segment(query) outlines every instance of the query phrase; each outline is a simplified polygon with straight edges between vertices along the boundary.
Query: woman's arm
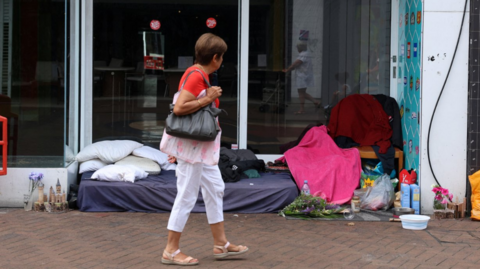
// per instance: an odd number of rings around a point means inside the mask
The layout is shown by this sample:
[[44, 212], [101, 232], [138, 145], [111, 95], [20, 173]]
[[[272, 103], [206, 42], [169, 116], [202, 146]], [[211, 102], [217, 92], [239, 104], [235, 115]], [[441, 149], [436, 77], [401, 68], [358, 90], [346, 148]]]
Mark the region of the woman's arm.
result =
[[175, 104], [173, 112], [179, 116], [186, 115], [190, 114], [211, 103], [222, 95], [222, 89], [217, 86], [212, 86], [206, 90], [206, 96], [198, 99], [191, 92], [184, 90], [181, 91], [179, 96]]
[[303, 63], [304, 62], [299, 59], [298, 59], [294, 61], [291, 66], [286, 69], [283, 70], [283, 72], [287, 73], [294, 69], [295, 69]]

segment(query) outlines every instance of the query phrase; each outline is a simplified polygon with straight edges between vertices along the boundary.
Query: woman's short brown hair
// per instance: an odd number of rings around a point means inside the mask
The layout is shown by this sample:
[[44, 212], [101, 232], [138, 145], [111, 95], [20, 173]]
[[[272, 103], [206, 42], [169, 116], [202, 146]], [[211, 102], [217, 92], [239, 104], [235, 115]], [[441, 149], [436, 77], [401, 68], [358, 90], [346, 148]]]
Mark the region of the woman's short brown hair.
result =
[[204, 65], [208, 65], [216, 54], [221, 57], [227, 50], [227, 45], [223, 39], [211, 33], [206, 33], [201, 36], [198, 39], [195, 46], [195, 57], [198, 64]]

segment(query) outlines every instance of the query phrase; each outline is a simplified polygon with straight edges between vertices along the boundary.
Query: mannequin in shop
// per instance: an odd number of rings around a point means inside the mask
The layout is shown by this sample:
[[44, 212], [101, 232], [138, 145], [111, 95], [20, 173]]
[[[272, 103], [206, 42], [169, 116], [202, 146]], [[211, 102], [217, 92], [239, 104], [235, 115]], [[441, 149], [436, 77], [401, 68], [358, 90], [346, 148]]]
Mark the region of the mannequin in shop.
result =
[[[177, 195], [172, 209], [167, 228], [169, 232], [167, 245], [161, 259], [163, 264], [188, 265], [195, 265], [199, 263], [198, 259], [186, 255], [180, 251], [179, 242], [190, 213], [196, 202], [201, 185], [202, 196], [205, 202], [206, 211], [214, 242], [213, 253], [214, 258], [221, 259], [231, 256], [243, 254], [248, 251], [248, 247], [229, 243], [225, 234], [223, 211], [223, 198], [225, 186], [218, 166], [219, 156], [220, 140], [220, 131], [216, 140], [212, 142], [203, 142], [173, 137], [163, 134], [160, 148], [163, 152], [169, 154], [169, 161], [177, 160]], [[180, 82], [182, 89], [176, 96], [174, 100], [175, 105], [173, 112], [177, 115], [186, 115], [194, 112], [205, 106], [214, 104], [217, 108], [219, 104], [218, 98], [223, 94], [220, 86], [208, 86], [205, 80], [221, 66], [227, 46], [223, 39], [210, 33], [205, 33], [197, 41], [195, 47], [195, 64], [186, 70]], [[177, 141], [171, 145], [170, 141]]]

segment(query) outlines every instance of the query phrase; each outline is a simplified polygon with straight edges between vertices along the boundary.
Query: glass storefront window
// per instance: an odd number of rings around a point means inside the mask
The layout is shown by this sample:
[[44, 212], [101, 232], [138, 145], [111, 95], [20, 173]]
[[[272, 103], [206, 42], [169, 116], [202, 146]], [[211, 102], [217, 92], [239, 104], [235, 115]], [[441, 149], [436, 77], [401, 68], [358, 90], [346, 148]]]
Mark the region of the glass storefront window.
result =
[[164, 125], [174, 93], [178, 91], [179, 81], [185, 69], [193, 64], [195, 42], [202, 33], [211, 32], [223, 38], [229, 47], [224, 57], [223, 66], [211, 78], [211, 82], [216, 81], [225, 92], [220, 101], [220, 107], [228, 111], [228, 116], [223, 114], [220, 120], [222, 127], [222, 142], [230, 144], [237, 142], [237, 118], [238, 102], [237, 98], [238, 32], [238, 0], [214, 1], [176, 1], [172, 0], [156, 1], [119, 1], [93, 0], [93, 65], [91, 69], [93, 73], [92, 90], [93, 111], [92, 116], [92, 142], [107, 139], [132, 139], [158, 148], [163, 132]]
[[69, 164], [73, 159], [66, 160], [65, 153], [71, 151], [66, 140], [67, 121], [66, 112], [69, 108], [66, 102], [68, 95], [66, 79], [69, 73], [66, 63], [68, 58], [67, 54], [68, 42], [65, 38], [68, 32], [67, 15], [67, 1], [49, 0], [40, 1], [28, 0], [0, 0], [2, 11], [0, 15], [1, 29], [1, 52], [0, 57], [1, 67], [0, 115], [7, 117], [9, 121], [8, 140], [8, 167], [63, 167]]
[[[171, 0], [143, 1], [93, 0], [93, 27], [86, 30], [93, 35], [92, 65], [86, 68], [92, 75], [92, 81], [77, 84], [91, 83], [92, 109], [83, 120], [92, 122], [92, 134], [80, 134], [93, 140], [130, 138], [157, 147], [162, 135], [164, 123], [173, 94], [178, 90], [178, 82], [185, 68], [193, 63], [195, 41], [202, 33], [211, 32], [223, 37], [229, 46], [221, 69], [212, 77], [224, 90], [220, 105], [229, 113], [221, 118], [223, 132], [222, 142], [225, 147], [237, 143], [239, 113], [247, 114], [247, 147], [258, 154], [282, 154], [289, 142], [295, 141], [307, 126], [328, 124], [328, 110], [350, 93], [389, 94], [390, 22], [391, 2], [379, 0], [273, 0], [250, 1], [248, 59], [248, 111], [238, 111], [239, 59], [239, 0], [175, 1]], [[2, 8], [1, 46], [0, 115], [8, 117], [10, 125], [8, 155], [9, 167], [64, 167], [72, 161], [74, 144], [79, 142], [78, 94], [69, 89], [71, 76], [78, 79], [80, 75], [73, 56], [70, 52], [70, 26], [78, 27], [79, 22], [70, 22], [70, 1], [48, 0], [0, 0]], [[301, 57], [309, 60], [309, 66], [288, 69]]]
[[[308, 127], [328, 123], [329, 110], [344, 97], [351, 94], [382, 94], [389, 95], [390, 53], [390, 24], [391, 2], [379, 0], [282, 0], [250, 1], [248, 108], [247, 147], [260, 154], [281, 154], [295, 143], [302, 132]], [[303, 64], [297, 66], [299, 58]]]

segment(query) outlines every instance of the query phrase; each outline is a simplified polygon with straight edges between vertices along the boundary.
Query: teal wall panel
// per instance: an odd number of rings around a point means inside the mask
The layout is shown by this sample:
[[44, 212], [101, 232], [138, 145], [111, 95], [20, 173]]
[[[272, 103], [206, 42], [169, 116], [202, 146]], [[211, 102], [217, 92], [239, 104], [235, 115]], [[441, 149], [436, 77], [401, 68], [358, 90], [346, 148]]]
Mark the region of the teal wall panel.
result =
[[421, 88], [421, 52], [422, 24], [423, 16], [421, 0], [401, 0], [399, 7], [400, 18], [398, 22], [399, 30], [398, 49], [399, 60], [398, 77], [398, 93], [397, 100], [400, 107], [402, 118], [404, 145], [405, 169], [419, 169], [420, 140], [420, 114], [421, 109], [420, 104]]

